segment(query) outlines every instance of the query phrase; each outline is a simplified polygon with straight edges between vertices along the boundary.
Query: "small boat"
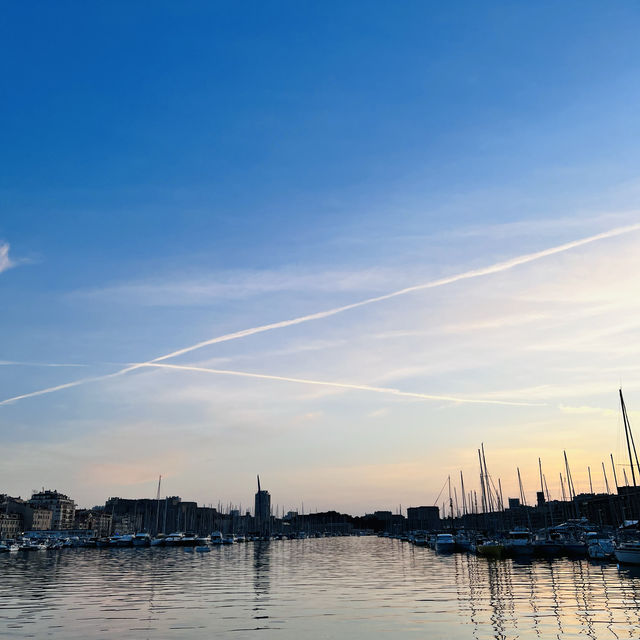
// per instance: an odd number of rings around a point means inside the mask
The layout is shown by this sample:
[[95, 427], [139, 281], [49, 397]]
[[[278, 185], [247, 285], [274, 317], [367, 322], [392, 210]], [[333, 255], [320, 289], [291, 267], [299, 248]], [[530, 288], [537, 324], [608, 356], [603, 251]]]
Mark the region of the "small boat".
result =
[[627, 564], [640, 565], [640, 541], [629, 541], [627, 542], [621, 542], [616, 545], [614, 553], [617, 560], [620, 564]]
[[437, 535], [435, 543], [435, 548], [436, 552], [443, 553], [450, 553], [455, 551], [455, 541], [453, 535], [449, 533], [442, 533]]
[[233, 534], [228, 534], [223, 537], [223, 544], [227, 545], [236, 543], [235, 535]]
[[181, 541], [181, 546], [188, 546], [195, 547], [198, 543], [198, 539], [196, 533], [192, 532], [188, 532], [184, 534], [184, 535]]
[[167, 546], [178, 546], [182, 544], [182, 540], [185, 534], [179, 532], [175, 532], [168, 535], [164, 538], [164, 544]]
[[200, 545], [202, 546], [196, 546], [195, 549], [196, 552], [210, 552], [211, 550], [209, 546], [205, 545]]
[[165, 536], [161, 534], [160, 534], [156, 537], [152, 538], [150, 542], [150, 546], [164, 546], [165, 544]]
[[[109, 538], [109, 547], [129, 547], [133, 546], [133, 535], [129, 534], [123, 535], [114, 535]], [[63, 543], [63, 546], [67, 546], [67, 545]]]
[[534, 548], [531, 533], [527, 530], [522, 530], [516, 529], [509, 532], [504, 542], [504, 545], [507, 555], [514, 556], [529, 556], [534, 554]]
[[549, 536], [544, 537], [539, 537], [533, 541], [534, 553], [539, 556], [546, 557], [555, 557], [561, 555], [563, 551], [563, 546], [557, 539]]
[[581, 540], [572, 539], [568, 539], [563, 542], [563, 548], [564, 552], [567, 556], [574, 557], [586, 557], [588, 549], [586, 542]]
[[140, 547], [145, 547], [150, 546], [151, 542], [151, 538], [150, 534], [146, 533], [136, 533], [133, 538], [133, 546]]
[[585, 541], [587, 545], [587, 554], [589, 558], [601, 560], [612, 558], [614, 554], [614, 546], [613, 541], [610, 537], [594, 532], [588, 532], [585, 537]]
[[455, 535], [455, 539], [456, 551], [464, 552], [468, 552], [472, 551], [473, 547], [473, 541], [469, 535], [465, 532], [461, 532]]
[[9, 552], [15, 553], [19, 551], [20, 549], [20, 545], [16, 543], [12, 543], [9, 547]]
[[421, 547], [427, 546], [428, 542], [426, 532], [416, 532], [413, 537], [413, 545]]
[[210, 536], [211, 540], [211, 544], [216, 545], [221, 545], [224, 543], [224, 539], [222, 533], [219, 531], [215, 531]]
[[483, 556], [493, 558], [503, 558], [506, 554], [506, 549], [504, 544], [497, 540], [487, 540], [477, 545], [477, 553]]

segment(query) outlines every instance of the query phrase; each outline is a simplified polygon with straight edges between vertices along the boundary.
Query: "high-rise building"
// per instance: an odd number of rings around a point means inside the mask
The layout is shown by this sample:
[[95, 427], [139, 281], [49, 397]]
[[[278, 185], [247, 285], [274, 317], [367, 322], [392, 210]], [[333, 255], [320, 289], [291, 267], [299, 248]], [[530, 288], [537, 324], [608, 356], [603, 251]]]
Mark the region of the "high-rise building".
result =
[[258, 476], [258, 490], [255, 495], [255, 510], [254, 510], [256, 526], [261, 533], [267, 533], [270, 527], [271, 505], [271, 501], [269, 492], [260, 488], [260, 482]]
[[31, 507], [35, 509], [47, 509], [52, 512], [51, 523], [51, 529], [56, 530], [64, 530], [74, 528], [75, 506], [74, 501], [67, 496], [54, 490], [44, 490], [41, 492], [34, 492], [31, 498], [28, 502]]

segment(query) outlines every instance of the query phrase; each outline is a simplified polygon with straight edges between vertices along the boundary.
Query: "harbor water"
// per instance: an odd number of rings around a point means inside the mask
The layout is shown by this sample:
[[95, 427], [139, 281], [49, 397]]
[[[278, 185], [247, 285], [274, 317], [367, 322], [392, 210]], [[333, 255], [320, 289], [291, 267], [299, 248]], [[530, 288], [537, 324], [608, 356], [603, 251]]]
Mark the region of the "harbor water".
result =
[[584, 560], [493, 560], [466, 554], [437, 555], [432, 549], [375, 537], [342, 537], [300, 540], [259, 542], [221, 546], [205, 554], [182, 548], [71, 549], [9, 553], [0, 555], [0, 638], [147, 638], [153, 640], [176, 638], [344, 638], [396, 637], [440, 639], [625, 638], [640, 637], [640, 570]]

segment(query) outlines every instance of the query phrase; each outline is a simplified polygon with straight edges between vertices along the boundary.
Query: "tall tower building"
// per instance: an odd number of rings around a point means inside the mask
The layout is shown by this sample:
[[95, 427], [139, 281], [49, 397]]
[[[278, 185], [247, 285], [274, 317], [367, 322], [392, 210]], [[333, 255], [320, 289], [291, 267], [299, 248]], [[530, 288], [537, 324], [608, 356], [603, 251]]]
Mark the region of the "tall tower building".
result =
[[261, 490], [259, 476], [258, 477], [258, 490], [255, 496], [255, 510], [254, 510], [256, 526], [258, 530], [261, 534], [265, 534], [269, 533], [270, 527], [271, 505], [271, 501], [269, 492], [265, 490]]

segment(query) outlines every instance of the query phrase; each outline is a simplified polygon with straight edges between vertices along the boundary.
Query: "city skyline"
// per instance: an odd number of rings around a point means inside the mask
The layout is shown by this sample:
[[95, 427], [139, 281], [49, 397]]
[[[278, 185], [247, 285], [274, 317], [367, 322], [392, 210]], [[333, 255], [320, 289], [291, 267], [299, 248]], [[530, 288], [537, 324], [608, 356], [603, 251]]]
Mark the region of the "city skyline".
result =
[[566, 449], [577, 490], [588, 488], [587, 466], [601, 488], [600, 461], [626, 464], [617, 389], [623, 387], [632, 427], [640, 423], [639, 307], [640, 233], [638, 162], [638, 13], [632, 6], [583, 3], [446, 7], [413, 2], [397, 8], [374, 1], [365, 12], [350, 6], [213, 7], [196, 1], [178, 11], [167, 3], [152, 14], [141, 5], [87, 6], [82, 13], [51, 6], [9, 6], [1, 46], [12, 91], [0, 105], [4, 148], [0, 186], [0, 290], [3, 297], [0, 414], [3, 449], [0, 492], [25, 496], [36, 484], [56, 488], [88, 506], [110, 496], [154, 495], [159, 474], [168, 493], [206, 504], [220, 499], [250, 505], [254, 474], [264, 477], [274, 503], [363, 514], [378, 509], [432, 504], [444, 480], [463, 471], [471, 486], [478, 486], [477, 449], [483, 441], [491, 471], [511, 497], [519, 495], [515, 467], [520, 466], [527, 496], [535, 496], [540, 456], [556, 497]]

